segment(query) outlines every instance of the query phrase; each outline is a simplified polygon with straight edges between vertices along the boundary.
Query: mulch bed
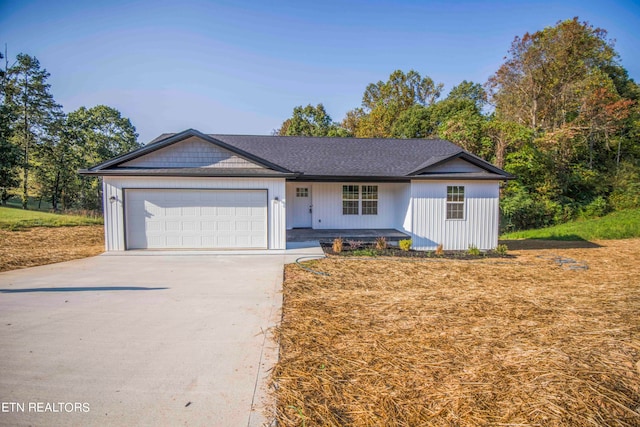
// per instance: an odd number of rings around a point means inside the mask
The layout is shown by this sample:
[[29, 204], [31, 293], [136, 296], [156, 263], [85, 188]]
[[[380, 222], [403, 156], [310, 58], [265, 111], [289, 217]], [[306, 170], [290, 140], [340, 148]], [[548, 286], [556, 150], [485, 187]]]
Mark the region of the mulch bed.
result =
[[97, 255], [104, 252], [104, 229], [102, 225], [94, 226], [44, 227], [38, 227], [17, 231], [0, 230], [0, 271], [4, 271], [55, 263]]
[[[357, 259], [336, 256], [304, 263], [310, 272], [295, 264], [286, 266], [282, 323], [275, 335], [282, 351], [272, 376], [277, 406], [273, 415], [279, 426], [351, 425], [438, 426], [640, 426], [640, 239], [598, 242], [590, 247], [564, 245], [512, 251], [515, 260], [486, 259], [468, 260], [379, 258]], [[552, 260], [558, 257], [572, 258], [589, 266], [588, 270], [566, 270]]]
[[324, 253], [329, 256], [352, 257], [366, 257], [370, 256], [381, 257], [420, 258], [434, 258], [468, 260], [486, 258], [513, 258], [512, 255], [495, 253], [495, 251], [483, 251], [478, 255], [472, 255], [465, 251], [442, 251], [442, 253], [436, 253], [436, 251], [421, 251], [411, 250], [405, 251], [394, 245], [388, 245], [386, 249], [376, 249], [375, 243], [360, 243], [353, 247], [349, 243], [345, 243], [341, 252], [337, 253], [334, 251], [332, 243], [326, 242], [321, 242], [320, 245]]

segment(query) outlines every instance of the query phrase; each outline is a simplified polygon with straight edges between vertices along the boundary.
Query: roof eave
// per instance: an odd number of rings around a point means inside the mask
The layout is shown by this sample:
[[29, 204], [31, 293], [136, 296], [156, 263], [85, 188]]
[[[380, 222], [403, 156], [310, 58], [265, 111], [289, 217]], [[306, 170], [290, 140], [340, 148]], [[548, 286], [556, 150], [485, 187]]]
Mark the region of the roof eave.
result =
[[377, 175], [373, 176], [365, 175], [308, 175], [301, 173], [295, 175], [293, 180], [303, 182], [409, 182], [411, 178], [404, 176], [391, 176]]
[[234, 172], [222, 174], [213, 169], [210, 173], [205, 173], [193, 171], [175, 170], [177, 171], [165, 171], [159, 172], [152, 169], [137, 169], [133, 170], [113, 169], [99, 170], [95, 171], [88, 169], [82, 169], [77, 172], [84, 176], [108, 176], [112, 177], [119, 176], [133, 176], [156, 177], [195, 177], [212, 178], [216, 177], [221, 178], [286, 178], [296, 177], [296, 173], [284, 172], [271, 172], [267, 171], [258, 173]]
[[463, 173], [457, 174], [448, 174], [444, 173], [442, 174], [436, 174], [418, 175], [408, 176], [412, 180], [437, 180], [444, 181], [442, 180], [451, 181], [472, 181], [476, 180], [481, 181], [506, 181], [518, 178], [510, 174], [497, 174], [489, 173], [485, 174], [467, 175]]

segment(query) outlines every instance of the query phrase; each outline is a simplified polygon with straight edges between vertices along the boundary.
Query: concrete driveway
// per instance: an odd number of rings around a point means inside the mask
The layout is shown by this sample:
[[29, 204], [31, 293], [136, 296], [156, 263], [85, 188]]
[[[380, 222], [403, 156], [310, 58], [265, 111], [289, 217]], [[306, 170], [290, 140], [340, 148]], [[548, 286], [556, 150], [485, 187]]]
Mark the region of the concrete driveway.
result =
[[265, 421], [262, 411], [266, 402], [266, 372], [276, 360], [277, 350], [271, 339], [269, 328], [279, 321], [284, 255], [168, 255], [147, 256], [102, 256], [0, 274], [0, 425], [149, 425], [256, 426]]

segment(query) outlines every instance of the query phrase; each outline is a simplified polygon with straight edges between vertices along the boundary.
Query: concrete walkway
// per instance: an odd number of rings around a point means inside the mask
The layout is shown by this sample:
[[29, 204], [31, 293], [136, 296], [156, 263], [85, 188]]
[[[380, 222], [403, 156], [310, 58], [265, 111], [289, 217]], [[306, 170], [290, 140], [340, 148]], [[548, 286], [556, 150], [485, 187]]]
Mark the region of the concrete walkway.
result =
[[0, 425], [132, 425], [257, 426], [266, 421], [261, 410], [271, 403], [266, 395], [268, 370], [277, 359], [277, 349], [268, 331], [279, 321], [284, 255], [182, 255], [157, 254], [153, 256], [101, 256], [0, 274]]

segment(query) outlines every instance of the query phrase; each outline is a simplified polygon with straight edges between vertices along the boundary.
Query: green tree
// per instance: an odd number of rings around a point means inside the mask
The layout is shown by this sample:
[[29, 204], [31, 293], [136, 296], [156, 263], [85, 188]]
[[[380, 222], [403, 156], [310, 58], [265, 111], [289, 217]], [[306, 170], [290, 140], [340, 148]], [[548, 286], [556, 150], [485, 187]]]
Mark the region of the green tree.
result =
[[489, 158], [493, 155], [490, 141], [485, 136], [485, 128], [486, 118], [478, 111], [474, 108], [468, 108], [459, 110], [448, 116], [442, 121], [438, 128], [438, 136], [443, 139], [456, 143], [466, 150], [483, 158]]
[[13, 120], [12, 115], [8, 107], [4, 104], [0, 104], [0, 203], [5, 205], [7, 200], [12, 196], [9, 190], [15, 187], [19, 184], [17, 169], [20, 163], [20, 150], [15, 144], [11, 142], [12, 138], [12, 132], [10, 124]]
[[[512, 162], [520, 163], [526, 156], [518, 151], [529, 145], [545, 159], [546, 173], [539, 175], [522, 174], [520, 181], [525, 191], [538, 206], [545, 205], [555, 220], [564, 220], [580, 212], [601, 211], [602, 204], [620, 179], [615, 177], [622, 159], [626, 162], [625, 174], [634, 162], [637, 142], [633, 138], [636, 106], [640, 90], [619, 63], [612, 41], [608, 40], [606, 31], [574, 18], [536, 32], [515, 38], [505, 62], [487, 83], [491, 102], [495, 107], [495, 113], [485, 129], [494, 146], [496, 163], [510, 169]], [[590, 204], [598, 204], [598, 209], [586, 209]], [[523, 200], [524, 191], [518, 191], [518, 200]], [[509, 190], [504, 196], [509, 199]]]
[[487, 119], [474, 99], [466, 96], [452, 96], [427, 106], [415, 105], [401, 113], [392, 126], [391, 135], [400, 138], [440, 138], [449, 140], [461, 146], [465, 149], [481, 157], [490, 158], [493, 153], [491, 143], [485, 136], [485, 124]]
[[292, 117], [285, 120], [279, 129], [273, 133], [283, 136], [315, 136], [319, 137], [332, 136], [339, 136], [337, 137], [349, 136], [349, 132], [335, 123], [325, 109], [322, 103], [314, 107], [310, 104], [305, 107], [301, 106], [297, 106], [293, 109], [293, 113]]
[[77, 110], [68, 114], [64, 127], [64, 132], [61, 137], [58, 155], [61, 162], [65, 159], [74, 161], [75, 192], [72, 202], [84, 209], [100, 209], [102, 197], [102, 187], [99, 178], [91, 177], [80, 177], [75, 173], [77, 169], [90, 167], [127, 152], [138, 148], [142, 145], [137, 141], [138, 135], [130, 120], [122, 115], [117, 109], [102, 105], [89, 108], [81, 107]]
[[[17, 174], [17, 168], [20, 162], [20, 152], [18, 147], [12, 142], [12, 130], [11, 125], [15, 119], [13, 112], [10, 107], [5, 101], [6, 70], [0, 69], [0, 203], [4, 205], [11, 195], [8, 190], [17, 186], [19, 182]], [[0, 59], [4, 59], [4, 55], [0, 52]]]
[[50, 126], [50, 133], [44, 137], [35, 150], [34, 173], [34, 179], [40, 200], [44, 199], [50, 202], [54, 210], [71, 208], [75, 202], [78, 176], [77, 171], [81, 164], [78, 151], [78, 147], [75, 140], [69, 137], [66, 128], [66, 120], [62, 117]]
[[423, 77], [417, 72], [411, 69], [407, 74], [400, 70], [395, 70], [386, 82], [380, 81], [376, 83], [372, 83], [367, 86], [363, 95], [361, 108], [349, 112], [342, 125], [353, 132], [356, 137], [388, 137], [392, 135], [394, 123], [406, 111], [417, 105], [426, 106], [433, 104], [440, 96], [443, 87], [442, 83], [436, 83], [428, 76]]
[[39, 61], [34, 57], [24, 54], [18, 54], [16, 64], [7, 70], [6, 82], [4, 90], [5, 103], [13, 113], [11, 126], [13, 133], [13, 142], [21, 148], [22, 154], [22, 206], [26, 210], [29, 193], [29, 171], [34, 161], [31, 157], [33, 147], [38, 145], [49, 134], [51, 126], [58, 120], [61, 114], [61, 106], [55, 103], [54, 99], [50, 92], [50, 85], [46, 82], [49, 76], [48, 72], [40, 67]]
[[439, 98], [443, 87], [442, 83], [437, 84], [430, 78], [426, 76], [422, 77], [418, 72], [411, 70], [406, 74], [400, 70], [396, 70], [391, 74], [386, 82], [379, 81], [368, 85], [365, 90], [362, 101], [362, 107], [369, 111], [378, 106], [396, 104], [400, 109], [404, 110], [416, 104], [423, 105], [431, 105]]
[[393, 124], [391, 132], [391, 136], [397, 138], [429, 138], [437, 135], [438, 124], [434, 116], [433, 108], [427, 107], [420, 105], [415, 105], [402, 112]]
[[454, 87], [448, 94], [446, 99], [455, 100], [469, 100], [474, 103], [478, 111], [482, 111], [488, 100], [486, 91], [482, 85], [478, 83], [474, 83], [470, 81], [463, 80], [460, 84]]
[[532, 34], [527, 33], [521, 38], [517, 36], [511, 46], [507, 60], [489, 80], [488, 85], [493, 103], [505, 119], [522, 124], [536, 131], [554, 130], [575, 119], [585, 94], [583, 91], [585, 79], [594, 75], [600, 75], [603, 68], [615, 66], [616, 55], [612, 43], [606, 39], [607, 31], [580, 22], [575, 18], [560, 22], [554, 27], [550, 27]]
[[527, 143], [532, 141], [533, 133], [531, 129], [517, 123], [508, 121], [501, 120], [493, 113], [485, 125], [484, 132], [491, 142], [493, 147], [493, 161], [496, 166], [504, 169], [506, 156], [511, 152], [517, 151]]

